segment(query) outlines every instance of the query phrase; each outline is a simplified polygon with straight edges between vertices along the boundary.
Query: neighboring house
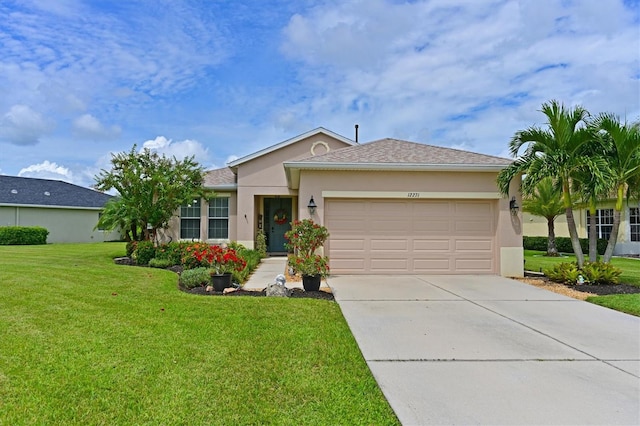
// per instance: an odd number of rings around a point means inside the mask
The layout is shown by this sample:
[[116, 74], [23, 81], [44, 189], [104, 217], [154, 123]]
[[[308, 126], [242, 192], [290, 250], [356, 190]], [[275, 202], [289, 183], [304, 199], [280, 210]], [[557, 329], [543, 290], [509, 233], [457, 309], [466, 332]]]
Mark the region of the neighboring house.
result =
[[[218, 243], [236, 240], [252, 249], [257, 235], [262, 229], [267, 236], [269, 253], [286, 254], [284, 234], [290, 227], [291, 220], [309, 218], [328, 227], [330, 237], [325, 247], [333, 274], [500, 274], [506, 276], [523, 276], [523, 254], [520, 216], [511, 214], [508, 199], [500, 196], [496, 183], [497, 174], [512, 160], [480, 154], [392, 139], [386, 139], [360, 144], [323, 128], [318, 128], [229, 163], [227, 167], [206, 173], [205, 186], [217, 194], [209, 200], [197, 200], [181, 209], [180, 215], [173, 220], [169, 234], [174, 239], [198, 239]], [[519, 183], [514, 181], [511, 194], [519, 201], [517, 190]], [[317, 207], [313, 213], [308, 207], [312, 199]]]
[[0, 175], [0, 226], [40, 226], [46, 228], [49, 232], [47, 242], [83, 242], [115, 240], [119, 238], [119, 234], [94, 230], [101, 212], [105, 204], [112, 196], [62, 181]]
[[[614, 255], [640, 255], [640, 204], [637, 200], [626, 203], [621, 213], [621, 220]], [[609, 239], [612, 230], [615, 199], [600, 204], [596, 212], [596, 229], [598, 238]], [[545, 218], [524, 213], [523, 217], [524, 225], [524, 235], [531, 236], [548, 236], [547, 223]], [[588, 238], [589, 218], [589, 211], [585, 209], [574, 209], [574, 215], [579, 238]], [[555, 219], [555, 232], [557, 237], [569, 237], [565, 214]]]

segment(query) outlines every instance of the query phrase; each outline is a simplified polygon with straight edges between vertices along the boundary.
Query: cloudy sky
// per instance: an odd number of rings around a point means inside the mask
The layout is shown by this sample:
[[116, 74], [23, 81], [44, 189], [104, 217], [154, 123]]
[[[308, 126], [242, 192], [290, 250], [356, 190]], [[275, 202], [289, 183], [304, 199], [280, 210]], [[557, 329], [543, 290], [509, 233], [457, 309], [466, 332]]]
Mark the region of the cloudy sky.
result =
[[514, 131], [545, 122], [539, 110], [543, 102], [554, 98], [570, 106], [580, 104], [595, 114], [608, 110], [632, 121], [640, 119], [640, 0], [291, 0], [177, 1], [1, 0], [0, 5], [0, 174], [58, 179], [89, 186], [99, 170], [108, 167], [111, 153], [130, 150], [135, 143], [175, 156], [192, 155], [207, 169], [221, 167], [229, 161], [320, 126], [352, 138], [355, 123], [360, 124], [360, 141], [391, 137], [507, 157], [507, 144]]

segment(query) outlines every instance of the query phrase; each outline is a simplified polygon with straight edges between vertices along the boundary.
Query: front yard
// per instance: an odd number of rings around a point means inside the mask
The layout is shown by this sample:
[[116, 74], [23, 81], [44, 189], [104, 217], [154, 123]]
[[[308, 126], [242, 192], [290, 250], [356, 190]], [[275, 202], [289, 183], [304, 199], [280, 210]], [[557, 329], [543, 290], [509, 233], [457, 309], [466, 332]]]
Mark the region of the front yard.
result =
[[[587, 301], [616, 310], [638, 316], [640, 316], [640, 294], [619, 294], [621, 295], [591, 296], [586, 298]], [[561, 262], [574, 262], [576, 258], [572, 255], [564, 255], [561, 257], [546, 257], [544, 252], [529, 250], [525, 250], [525, 270], [537, 272], [541, 272]], [[620, 277], [620, 282], [626, 284], [640, 287], [640, 259], [630, 258], [621, 258], [617, 257], [612, 259], [612, 264], [622, 270], [622, 274]], [[584, 291], [588, 292], [588, 285], [584, 285]]]
[[176, 290], [177, 275], [164, 270], [113, 265], [112, 258], [124, 254], [124, 243], [101, 243], [97, 244], [58, 244], [42, 246], [0, 246], [0, 424], [394, 424], [398, 423], [366, 365], [336, 303], [309, 299], [199, 297]]

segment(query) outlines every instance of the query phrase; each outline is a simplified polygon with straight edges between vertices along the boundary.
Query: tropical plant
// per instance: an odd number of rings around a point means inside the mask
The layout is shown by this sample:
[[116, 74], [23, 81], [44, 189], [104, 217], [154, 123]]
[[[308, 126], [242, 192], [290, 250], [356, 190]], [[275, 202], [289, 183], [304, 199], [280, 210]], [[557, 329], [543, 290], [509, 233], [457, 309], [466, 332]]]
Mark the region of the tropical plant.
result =
[[199, 267], [206, 267], [211, 268], [211, 274], [218, 274], [231, 273], [235, 271], [241, 271], [246, 266], [246, 262], [237, 253], [233, 248], [216, 245], [210, 245], [200, 242], [196, 242], [186, 247], [182, 262], [183, 266], [188, 269]]
[[629, 197], [633, 192], [638, 190], [637, 184], [640, 179], [640, 121], [632, 124], [622, 124], [617, 116], [609, 113], [601, 113], [594, 121], [593, 126], [604, 135], [605, 146], [604, 152], [610, 171], [610, 179], [616, 199], [612, 230], [603, 259], [604, 262], [610, 262], [617, 240], [620, 223], [621, 213], [625, 196]]
[[[121, 226], [130, 232], [129, 238], [134, 239], [154, 240], [159, 229], [167, 229], [169, 221], [180, 206], [194, 199], [205, 195], [202, 188], [203, 178], [203, 169], [190, 157], [180, 160], [164, 156], [145, 148], [137, 153], [135, 144], [130, 152], [112, 154], [112, 168], [108, 171], [103, 169], [96, 177], [96, 189], [104, 191], [115, 190], [119, 193], [118, 199], [109, 204], [103, 213], [100, 223], [106, 230]], [[138, 235], [139, 229], [143, 235]]]
[[498, 185], [503, 195], [508, 195], [511, 181], [525, 173], [526, 177], [522, 182], [521, 189], [525, 197], [533, 193], [538, 183], [543, 179], [549, 177], [555, 178], [562, 189], [562, 197], [568, 228], [578, 265], [582, 266], [584, 258], [580, 245], [573, 210], [573, 201], [571, 183], [573, 175], [578, 168], [590, 168], [595, 175], [600, 173], [589, 157], [583, 154], [582, 149], [583, 145], [593, 139], [593, 131], [585, 125], [589, 113], [584, 108], [577, 106], [569, 110], [557, 101], [553, 100], [542, 105], [541, 112], [547, 117], [547, 129], [535, 126], [516, 132], [510, 143], [510, 154], [516, 158], [524, 147], [524, 153], [498, 174]]
[[285, 247], [293, 252], [288, 261], [288, 265], [298, 272], [304, 275], [319, 275], [326, 276], [329, 271], [328, 257], [317, 254], [316, 252], [325, 242], [329, 236], [327, 228], [316, 223], [310, 219], [305, 219], [301, 221], [297, 220], [292, 223], [292, 228], [284, 234], [286, 241]]
[[565, 209], [562, 200], [561, 190], [553, 184], [553, 179], [548, 177], [541, 180], [531, 194], [523, 199], [522, 205], [523, 211], [527, 212], [534, 215], [544, 217], [547, 221], [548, 236], [547, 241], [547, 256], [558, 256], [558, 250], [556, 245], [555, 228], [555, 219], [560, 215], [564, 213]]

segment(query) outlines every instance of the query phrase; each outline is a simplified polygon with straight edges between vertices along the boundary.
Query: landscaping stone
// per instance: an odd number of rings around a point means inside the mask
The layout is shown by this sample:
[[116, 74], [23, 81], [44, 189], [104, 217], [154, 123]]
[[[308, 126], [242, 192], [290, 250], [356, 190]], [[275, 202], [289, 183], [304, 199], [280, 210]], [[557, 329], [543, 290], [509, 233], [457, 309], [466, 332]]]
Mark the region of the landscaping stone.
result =
[[266, 293], [267, 297], [289, 297], [291, 292], [285, 286], [278, 283], [273, 283], [268, 285], [266, 289]]

